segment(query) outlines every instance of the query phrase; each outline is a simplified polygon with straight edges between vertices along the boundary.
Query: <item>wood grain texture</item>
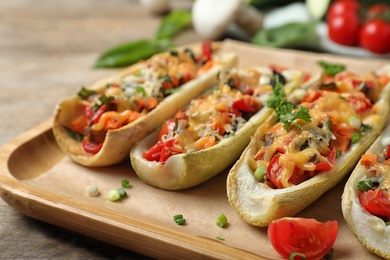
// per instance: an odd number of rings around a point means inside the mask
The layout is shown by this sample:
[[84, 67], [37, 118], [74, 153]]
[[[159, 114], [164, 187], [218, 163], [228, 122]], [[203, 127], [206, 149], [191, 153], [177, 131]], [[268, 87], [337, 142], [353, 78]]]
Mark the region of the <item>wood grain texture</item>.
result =
[[[150, 14], [140, 6], [137, 0], [79, 0], [14, 0], [16, 1], [0, 1], [0, 110], [4, 112], [0, 113], [0, 146], [46, 119], [51, 117], [56, 103], [78, 90], [80, 86], [89, 84], [100, 78], [111, 74], [114, 70], [92, 69], [93, 64], [100, 53], [117, 44], [141, 38], [152, 38], [161, 18]], [[0, 199], [0, 259], [7, 259], [113, 259], [143, 259], [147, 257], [110, 245], [25, 216]], [[178, 45], [197, 41], [197, 37], [189, 30], [175, 40]], [[189, 7], [192, 1], [173, 1], [173, 7]]]

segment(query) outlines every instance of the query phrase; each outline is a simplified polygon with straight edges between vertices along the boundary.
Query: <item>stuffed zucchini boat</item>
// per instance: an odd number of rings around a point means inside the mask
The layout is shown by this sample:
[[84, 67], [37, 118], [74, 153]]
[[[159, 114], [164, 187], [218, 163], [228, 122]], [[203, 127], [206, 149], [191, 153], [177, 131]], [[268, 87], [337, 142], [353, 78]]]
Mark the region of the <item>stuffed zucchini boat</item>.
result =
[[342, 211], [345, 219], [348, 225], [360, 243], [370, 251], [386, 259], [390, 259], [390, 157], [390, 124], [362, 157], [346, 183], [342, 197]]
[[[390, 83], [388, 84], [389, 72], [371, 73], [360, 75], [348, 71], [341, 65], [334, 65], [340, 69], [331, 74], [324, 70], [322, 82], [317, 89], [309, 88], [298, 104], [294, 104], [275, 91], [268, 105], [274, 108], [275, 112], [256, 132], [240, 158], [229, 172], [227, 182], [227, 193], [229, 202], [241, 217], [248, 223], [255, 226], [267, 226], [273, 220], [294, 215], [312, 203], [324, 193], [333, 187], [353, 169], [360, 157], [382, 131], [389, 112]], [[326, 67], [333, 67], [328, 63]]]
[[168, 190], [177, 190], [189, 188], [202, 183], [216, 175], [235, 162], [248, 143], [256, 128], [271, 114], [272, 110], [264, 106], [265, 102], [271, 95], [276, 78], [283, 82], [283, 86], [286, 92], [290, 93], [297, 88], [307, 86], [314, 83], [316, 78], [300, 70], [296, 70], [275, 66], [266, 66], [243, 69], [234, 68], [222, 70], [218, 75], [219, 83], [215, 88], [192, 100], [189, 105], [178, 111], [174, 118], [169, 119], [162, 127], [139, 142], [131, 150], [130, 157], [133, 168], [142, 181], [156, 187]]
[[84, 87], [76, 94], [64, 100], [56, 106], [54, 115], [53, 132], [60, 149], [76, 162], [86, 166], [106, 166], [116, 164], [127, 158], [132, 145], [159, 126], [168, 118], [172, 117], [174, 113], [208, 88], [216, 84], [216, 76], [219, 69], [236, 65], [236, 55], [232, 53], [222, 53], [218, 51], [220, 44], [209, 42], [205, 42], [192, 48], [181, 48], [154, 55], [149, 59], [141, 61], [109, 77], [105, 78], [86, 88]]

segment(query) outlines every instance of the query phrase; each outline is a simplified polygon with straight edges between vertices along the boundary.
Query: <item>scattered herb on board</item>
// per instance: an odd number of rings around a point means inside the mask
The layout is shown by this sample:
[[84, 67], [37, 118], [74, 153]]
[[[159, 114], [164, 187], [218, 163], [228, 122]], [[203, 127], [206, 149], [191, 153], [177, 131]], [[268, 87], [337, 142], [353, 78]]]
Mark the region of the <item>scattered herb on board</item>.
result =
[[186, 221], [182, 214], [177, 214], [176, 216], [175, 214], [173, 218], [175, 222], [177, 225], [183, 225], [187, 222]]

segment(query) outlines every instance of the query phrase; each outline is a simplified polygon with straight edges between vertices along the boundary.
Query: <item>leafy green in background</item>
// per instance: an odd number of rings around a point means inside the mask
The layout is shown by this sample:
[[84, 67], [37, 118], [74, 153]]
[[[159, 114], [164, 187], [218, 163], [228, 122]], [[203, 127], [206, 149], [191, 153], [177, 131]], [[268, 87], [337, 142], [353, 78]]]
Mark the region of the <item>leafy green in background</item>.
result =
[[172, 38], [179, 34], [179, 33], [183, 31], [191, 24], [192, 18], [191, 11], [187, 10], [176, 9], [171, 11], [168, 15], [164, 17], [156, 33], [156, 39], [159, 39]]
[[252, 43], [257, 45], [264, 46], [280, 48], [293, 48], [297, 47], [302, 48], [315, 48], [318, 43], [318, 38], [316, 32], [316, 27], [317, 23], [313, 22], [309, 22], [307, 23], [289, 23], [281, 26], [268, 29], [264, 29], [259, 31], [252, 39]]
[[163, 18], [157, 31], [154, 39], [142, 39], [121, 44], [114, 47], [104, 52], [97, 60], [94, 66], [97, 68], [112, 68], [125, 67], [134, 64], [140, 60], [149, 58], [155, 54], [165, 51], [175, 46], [173, 39], [176, 35], [183, 31], [191, 25], [191, 12], [187, 10], [175, 9]]

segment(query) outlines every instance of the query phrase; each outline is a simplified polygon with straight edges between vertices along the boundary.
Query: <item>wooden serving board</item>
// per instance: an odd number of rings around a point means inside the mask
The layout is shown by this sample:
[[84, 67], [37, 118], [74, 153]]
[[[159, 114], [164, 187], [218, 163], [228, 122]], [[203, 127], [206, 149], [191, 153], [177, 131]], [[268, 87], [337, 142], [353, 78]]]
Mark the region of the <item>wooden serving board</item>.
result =
[[[280, 257], [273, 249], [267, 237], [267, 229], [250, 226], [240, 218], [227, 201], [226, 188], [226, 178], [228, 169], [202, 185], [183, 191], [165, 191], [150, 186], [142, 182], [133, 171], [129, 161], [111, 167], [89, 168], [78, 165], [66, 157], [59, 149], [51, 131], [52, 119], [49, 119], [4, 145], [0, 150], [0, 196], [11, 206], [28, 216], [152, 257], [163, 259], [279, 259]], [[314, 73], [320, 69], [314, 63], [320, 59], [347, 64], [349, 69], [358, 73], [378, 69], [387, 62], [383, 60], [365, 60], [304, 52], [262, 48], [229, 40], [223, 43], [223, 50], [239, 53], [240, 67], [263, 66], [272, 63], [307, 70]], [[335, 220], [339, 221], [339, 234], [334, 247], [334, 259], [375, 259], [376, 257], [359, 244], [349, 229], [341, 213], [341, 197], [345, 180], [297, 215], [303, 217], [314, 218], [320, 221]], [[133, 187], [127, 189], [128, 196], [119, 202], [110, 202], [107, 197], [109, 190], [119, 188], [121, 179], [129, 179]], [[84, 189], [92, 183], [100, 189], [100, 197], [89, 197]], [[227, 216], [229, 224], [224, 228], [219, 228], [215, 223], [217, 216], [222, 213]], [[172, 221], [175, 214], [183, 214], [187, 224], [181, 226]], [[224, 238], [222, 242], [217, 237]]]

